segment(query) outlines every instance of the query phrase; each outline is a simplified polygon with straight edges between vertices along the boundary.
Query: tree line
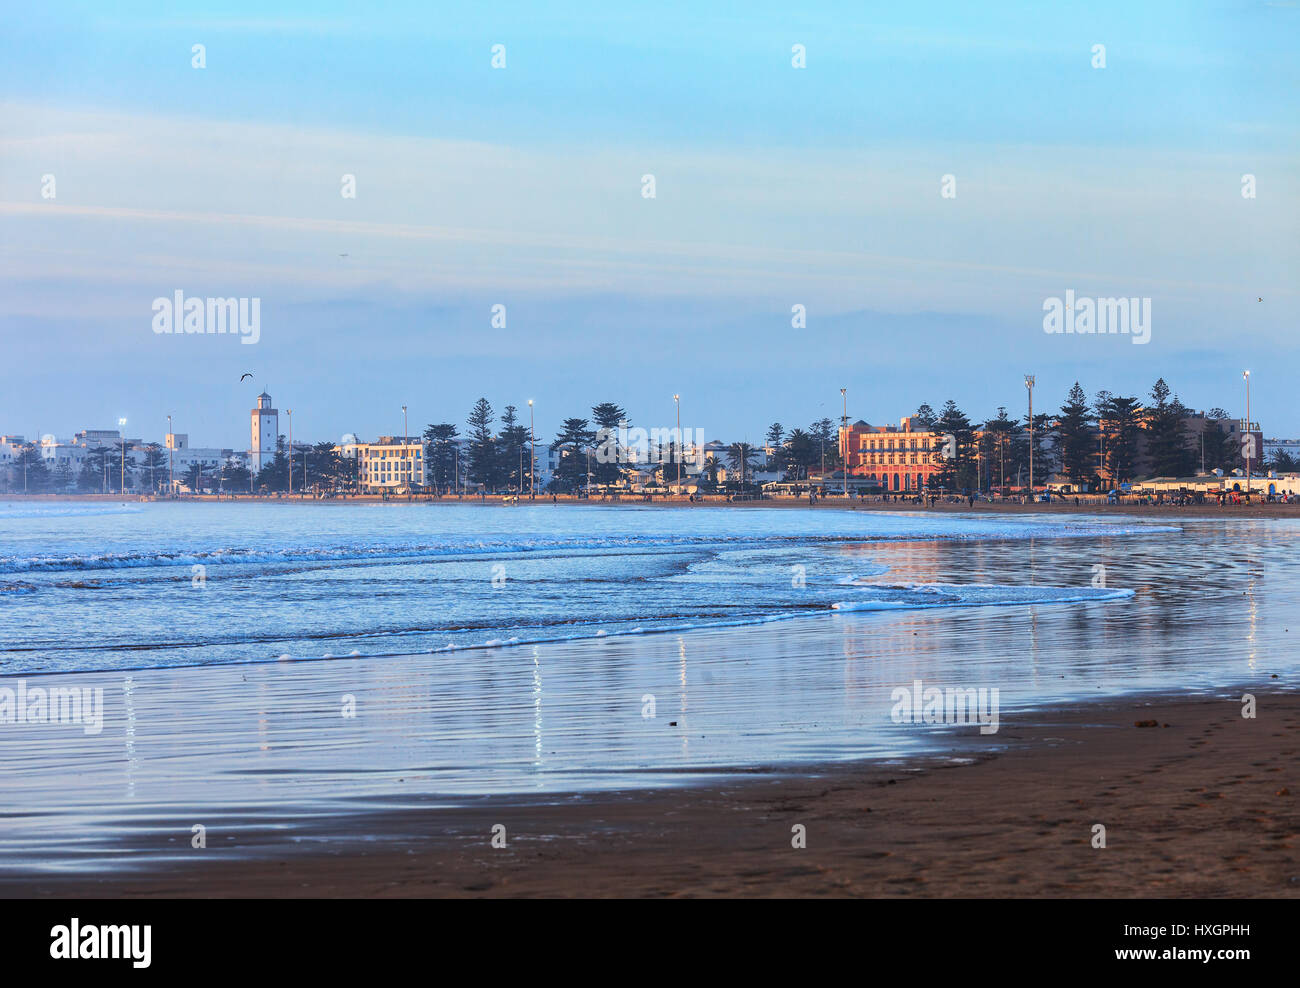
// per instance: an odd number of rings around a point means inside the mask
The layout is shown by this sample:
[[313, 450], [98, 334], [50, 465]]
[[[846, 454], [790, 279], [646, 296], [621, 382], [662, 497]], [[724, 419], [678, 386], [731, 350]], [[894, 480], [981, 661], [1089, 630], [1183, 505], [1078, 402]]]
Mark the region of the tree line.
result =
[[[1098, 461], [1115, 484], [1135, 479], [1140, 467], [1149, 476], [1187, 476], [1203, 468], [1230, 471], [1244, 467], [1243, 449], [1233, 440], [1227, 412], [1212, 408], [1195, 434], [1186, 427], [1192, 413], [1160, 378], [1146, 400], [1102, 390], [1090, 399], [1076, 381], [1058, 412], [1042, 411], [1032, 417], [1011, 417], [1004, 406], [982, 423], [974, 423], [951, 399], [937, 412], [924, 402], [912, 417], [915, 429], [938, 434], [928, 458], [938, 467], [936, 482], [950, 489], [972, 489], [978, 486], [1019, 486], [1027, 481], [1031, 430], [1035, 478], [1058, 473], [1078, 483], [1098, 483]], [[485, 397], [472, 406], [462, 431], [455, 422], [430, 423], [423, 432], [427, 486], [441, 493], [468, 486], [523, 492], [536, 488], [539, 470], [532, 461], [530, 428], [515, 405], [506, 405], [499, 417]], [[635, 466], [649, 470], [660, 485], [674, 483], [683, 454], [679, 439], [642, 453], [608, 446], [632, 425], [623, 406], [607, 400], [591, 407], [589, 416], [567, 417], [548, 447], [560, 454], [548, 490], [571, 493], [590, 485], [620, 485]], [[51, 470], [34, 443], [24, 443], [9, 471], [9, 489], [34, 493], [71, 490], [116, 493], [122, 492], [122, 442], [89, 449], [75, 477], [67, 461]], [[768, 467], [793, 482], [842, 469], [836, 423], [824, 417], [805, 429], [774, 422], [767, 431]], [[192, 490], [280, 492], [289, 488], [290, 462], [285, 436], [279, 436], [272, 459], [257, 473], [226, 463], [207, 470], [193, 464], [176, 478]], [[293, 451], [293, 489], [355, 490], [357, 462], [342, 456], [334, 443], [325, 441]], [[733, 490], [759, 466], [759, 450], [745, 442], [727, 445], [723, 456], [708, 455], [692, 480], [704, 488], [717, 487], [723, 466], [729, 471], [726, 487]], [[167, 449], [149, 442], [139, 463], [127, 457], [124, 487], [159, 492], [167, 489], [170, 472]], [[1262, 470], [1295, 471], [1300, 465], [1283, 451], [1265, 465], [1258, 449], [1254, 458]]]
[[[1119, 484], [1144, 476], [1185, 476], [1220, 469], [1227, 473], [1245, 466], [1243, 447], [1232, 439], [1233, 421], [1220, 407], [1197, 419], [1161, 377], [1153, 385], [1147, 401], [1102, 390], [1090, 399], [1077, 380], [1058, 411], [1035, 413], [1032, 424], [1033, 465], [1036, 480], [1056, 472], [1076, 483], [1100, 484], [1099, 464], [1103, 465], [1110, 481]], [[1013, 419], [1002, 406], [996, 416], [976, 425], [950, 399], [937, 414], [929, 404], [922, 404], [913, 417], [914, 427], [937, 433], [929, 458], [938, 468], [936, 482], [950, 489], [971, 489], [980, 485], [1019, 486], [1028, 480], [1031, 423], [1028, 415]], [[1293, 459], [1282, 452], [1269, 464], [1262, 463], [1262, 450], [1255, 450], [1253, 459], [1258, 469], [1295, 470]], [[1189, 428], [1189, 420], [1201, 426], [1193, 432]]]

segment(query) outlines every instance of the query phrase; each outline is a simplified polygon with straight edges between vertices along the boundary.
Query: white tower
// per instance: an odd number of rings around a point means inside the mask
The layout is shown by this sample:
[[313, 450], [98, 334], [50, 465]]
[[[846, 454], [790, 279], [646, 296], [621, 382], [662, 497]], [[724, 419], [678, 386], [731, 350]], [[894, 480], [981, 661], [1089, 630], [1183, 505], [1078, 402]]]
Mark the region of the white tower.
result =
[[251, 411], [251, 444], [249, 452], [250, 468], [255, 473], [271, 462], [274, 456], [278, 434], [278, 411], [272, 407], [272, 400], [270, 395], [264, 392], [257, 398], [257, 407]]

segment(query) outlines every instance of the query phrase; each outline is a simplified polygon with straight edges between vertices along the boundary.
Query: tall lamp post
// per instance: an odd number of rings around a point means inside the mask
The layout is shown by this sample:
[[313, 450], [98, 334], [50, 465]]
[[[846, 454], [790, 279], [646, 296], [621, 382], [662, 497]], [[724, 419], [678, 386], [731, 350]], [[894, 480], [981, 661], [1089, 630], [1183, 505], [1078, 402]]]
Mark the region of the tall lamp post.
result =
[[125, 427], [127, 420], [126, 418], [119, 418], [118, 423], [121, 428], [121, 462], [120, 485], [120, 494], [125, 494], [124, 474], [125, 468], [125, 452], [126, 448]]
[[529, 398], [528, 403], [530, 411], [530, 500], [535, 499], [534, 485], [535, 483], [535, 440], [534, 417], [534, 400]]
[[1029, 491], [1030, 503], [1033, 503], [1034, 495], [1034, 471], [1033, 454], [1034, 450], [1033, 433], [1034, 422], [1033, 415], [1032, 397], [1035, 380], [1035, 375], [1025, 375], [1024, 379], [1028, 394], [1029, 449]]
[[[844, 476], [844, 495], [847, 500], [848, 494], [848, 440], [845, 436], [844, 443], [844, 454], [842, 458], [842, 468]], [[840, 388], [843, 401], [842, 430], [847, 431], [848, 423], [846, 388]]]
[[288, 493], [292, 496], [293, 488], [293, 479], [292, 474], [293, 460], [293, 440], [292, 417], [292, 409], [286, 409], [289, 427], [289, 445], [288, 468]]
[[1249, 499], [1250, 489], [1253, 446], [1254, 444], [1250, 408], [1250, 370], [1244, 370], [1243, 377], [1246, 387], [1246, 417], [1245, 430], [1247, 440], [1245, 444], [1246, 454], [1246, 492]]
[[174, 478], [174, 434], [172, 422], [172, 416], [168, 414], [167, 418], [169, 423], [168, 430], [169, 468], [169, 496], [174, 496], [175, 491]]
[[402, 439], [404, 471], [408, 474], [406, 480], [408, 491], [408, 500], [414, 477], [414, 459], [412, 455], [408, 464], [406, 454], [411, 451], [405, 448], [409, 445], [408, 436], [408, 427], [407, 405], [403, 403], [402, 407], [403, 417], [403, 430]]
[[682, 436], [680, 426], [680, 398], [678, 394], [673, 395], [676, 408], [676, 431], [677, 487], [677, 493], [680, 494], [681, 488], [682, 444]]

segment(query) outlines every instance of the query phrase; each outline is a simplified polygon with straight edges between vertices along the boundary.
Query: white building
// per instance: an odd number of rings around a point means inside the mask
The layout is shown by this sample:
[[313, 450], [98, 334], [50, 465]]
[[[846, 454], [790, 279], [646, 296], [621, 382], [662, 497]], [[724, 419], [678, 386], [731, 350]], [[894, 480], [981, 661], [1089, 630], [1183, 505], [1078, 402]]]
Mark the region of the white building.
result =
[[18, 462], [25, 442], [24, 435], [0, 435], [0, 477], [8, 477], [12, 488], [12, 478], [8, 469]]
[[425, 485], [426, 479], [423, 440], [419, 437], [396, 437], [386, 436], [373, 443], [347, 443], [341, 453], [356, 457], [359, 489], [364, 492], [405, 491]]
[[272, 397], [264, 391], [257, 399], [258, 405], [250, 412], [250, 447], [248, 455], [250, 469], [256, 473], [271, 462], [275, 454], [278, 435], [278, 411], [272, 407]]
[[223, 467], [248, 467], [251, 454], [226, 448], [191, 447], [186, 434], [167, 433], [163, 450], [165, 457], [165, 469], [173, 475], [179, 486], [197, 463], [204, 475], [218, 476]]

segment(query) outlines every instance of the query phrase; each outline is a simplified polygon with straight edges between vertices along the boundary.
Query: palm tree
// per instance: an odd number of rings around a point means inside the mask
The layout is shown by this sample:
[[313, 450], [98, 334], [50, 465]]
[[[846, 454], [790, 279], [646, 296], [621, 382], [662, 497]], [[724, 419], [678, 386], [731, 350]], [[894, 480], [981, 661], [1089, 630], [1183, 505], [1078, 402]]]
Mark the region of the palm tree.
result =
[[750, 444], [743, 442], [732, 443], [728, 449], [727, 456], [729, 467], [740, 471], [742, 488], [746, 480], [747, 475], [752, 469], [755, 452]]
[[705, 460], [703, 472], [707, 477], [710, 485], [716, 486], [717, 482], [717, 474], [723, 465], [716, 456], [709, 455]]

